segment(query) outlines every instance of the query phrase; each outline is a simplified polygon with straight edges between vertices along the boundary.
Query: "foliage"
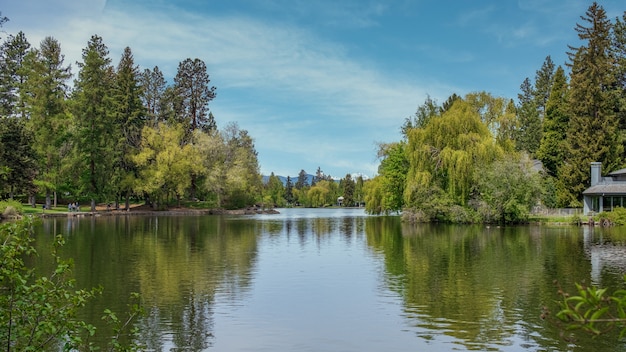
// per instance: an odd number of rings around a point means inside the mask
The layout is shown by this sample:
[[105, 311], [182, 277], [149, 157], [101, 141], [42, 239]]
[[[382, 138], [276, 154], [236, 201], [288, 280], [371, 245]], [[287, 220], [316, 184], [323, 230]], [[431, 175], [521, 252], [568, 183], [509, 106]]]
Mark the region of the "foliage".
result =
[[8, 199], [10, 200], [0, 201], [0, 218], [4, 217], [8, 215], [14, 216], [15, 215], [22, 214], [23, 212], [23, 206], [19, 201]]
[[110, 191], [112, 185], [110, 181], [113, 175], [115, 156], [114, 148], [116, 139], [115, 130], [115, 116], [112, 109], [112, 92], [114, 81], [114, 74], [108, 49], [100, 36], [92, 36], [82, 54], [83, 62], [77, 63], [80, 69], [73, 94], [73, 111], [75, 119], [76, 129], [74, 136], [76, 140], [75, 150], [77, 158], [75, 168], [79, 170], [78, 182], [77, 187], [92, 200], [91, 211], [95, 211], [95, 199], [106, 196]]
[[375, 178], [376, 182], [366, 188], [366, 211], [371, 214], [379, 214], [383, 213], [387, 214], [400, 211], [403, 207], [403, 197], [408, 169], [409, 165], [405, 151], [406, 143], [402, 141], [398, 143], [380, 144], [378, 155], [381, 159], [381, 163], [378, 170], [380, 175]]
[[594, 221], [599, 221], [608, 220], [612, 225], [616, 225], [621, 226], [626, 225], [626, 208], [617, 207], [610, 211], [605, 211], [598, 214], [594, 216]]
[[5, 192], [12, 194], [17, 190], [22, 190], [29, 194], [33, 194], [35, 190], [34, 181], [37, 173], [35, 152], [33, 149], [33, 136], [27, 129], [24, 122], [20, 119], [15, 117], [0, 117], [0, 145], [4, 146], [0, 150], [0, 182], [0, 186], [4, 186]]
[[[38, 254], [33, 247], [31, 234], [33, 223], [31, 217], [20, 221], [0, 225], [0, 343], [10, 351], [39, 351], [57, 346], [65, 350], [96, 350], [91, 340], [96, 332], [95, 327], [77, 318], [77, 312], [90, 300], [101, 293], [102, 288], [84, 289], [75, 289], [75, 282], [72, 278], [72, 262], [60, 258], [57, 254], [57, 248], [65, 243], [61, 236], [57, 236], [51, 254], [56, 264], [55, 269], [47, 276], [41, 276], [25, 264], [25, 258], [35, 258]], [[110, 342], [110, 351], [125, 351], [136, 350], [140, 347], [132, 342], [128, 347], [120, 343], [120, 336], [127, 331], [135, 317], [141, 312], [140, 306], [136, 305], [130, 308], [128, 318], [121, 324], [110, 317], [114, 329], [118, 332]], [[108, 317], [112, 316], [113, 312], [106, 312]]]
[[557, 172], [563, 187], [560, 191], [568, 195], [571, 204], [581, 200], [582, 191], [589, 185], [589, 177], [588, 167], [592, 161], [600, 162], [609, 170], [618, 169], [622, 162], [621, 157], [624, 150], [618, 128], [620, 124], [615, 112], [619, 110], [616, 98], [616, 78], [610, 38], [611, 24], [603, 8], [594, 2], [582, 18], [585, 24], [577, 24], [576, 30], [583, 45], [577, 48], [571, 47], [569, 54], [571, 74], [568, 105], [569, 121], [565, 145], [565, 161], [559, 168]]
[[522, 93], [518, 95], [519, 104], [517, 108], [517, 117], [519, 121], [519, 125], [516, 134], [516, 144], [517, 150], [526, 151], [533, 156], [539, 147], [542, 136], [542, 125], [537, 104], [536, 93], [529, 79], [527, 77], [520, 86]]
[[146, 192], [155, 206], [163, 205], [165, 198], [174, 193], [178, 200], [191, 183], [191, 171], [199, 172], [201, 165], [198, 153], [191, 144], [181, 145], [184, 133], [182, 126], [171, 126], [164, 124], [159, 124], [154, 128], [146, 126], [143, 130], [141, 148], [138, 154], [133, 156], [133, 160], [140, 169], [139, 174], [139, 181], [135, 190], [139, 192]]
[[482, 204], [487, 205], [487, 210], [481, 212], [483, 222], [518, 223], [527, 221], [532, 207], [536, 205], [541, 195], [541, 182], [540, 175], [532, 169], [530, 160], [516, 160], [508, 158], [487, 165], [483, 165], [476, 169], [476, 193], [479, 204], [478, 208], [482, 208]]
[[566, 133], [569, 121], [569, 117], [567, 113], [568, 85], [567, 79], [565, 72], [560, 65], [555, 72], [553, 83], [549, 97], [546, 103], [546, 110], [543, 125], [543, 134], [540, 146], [537, 152], [537, 157], [542, 161], [544, 168], [549, 175], [553, 176], [557, 176], [557, 171], [563, 162]]
[[409, 131], [409, 138], [407, 146], [407, 156], [409, 163], [406, 187], [404, 193], [405, 204], [410, 207], [424, 207], [418, 201], [425, 190], [442, 190], [455, 204], [466, 205], [469, 198], [471, 186], [474, 182], [472, 169], [477, 165], [482, 165], [501, 156], [503, 152], [501, 147], [496, 145], [492, 136], [475, 107], [463, 100], [458, 100], [440, 117], [432, 120], [423, 128], [419, 128]]
[[[576, 294], [571, 295], [559, 288], [559, 293], [561, 300], [557, 302], [560, 310], [555, 315], [565, 326], [566, 330], [580, 329], [595, 336], [600, 336], [615, 328], [620, 329], [620, 338], [626, 334], [626, 290], [621, 289], [616, 291], [612, 294], [608, 294], [606, 288], [600, 288], [593, 286], [585, 286], [580, 284], [576, 284]], [[547, 308], [544, 308], [543, 318], [550, 318], [550, 313]]]

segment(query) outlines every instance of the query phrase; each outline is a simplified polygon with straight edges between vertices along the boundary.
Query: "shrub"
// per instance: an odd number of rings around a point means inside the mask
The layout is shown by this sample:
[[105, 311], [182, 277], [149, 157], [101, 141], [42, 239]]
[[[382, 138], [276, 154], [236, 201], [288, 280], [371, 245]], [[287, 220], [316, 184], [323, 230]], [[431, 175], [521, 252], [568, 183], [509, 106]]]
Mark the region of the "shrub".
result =
[[[101, 287], [88, 290], [74, 288], [75, 280], [71, 277], [72, 269], [71, 261], [62, 260], [56, 253], [58, 247], [65, 243], [61, 236], [56, 237], [55, 246], [51, 254], [57, 265], [48, 276], [39, 275], [33, 268], [26, 267], [25, 258], [39, 256], [32, 245], [33, 219], [27, 216], [25, 219], [0, 225], [0, 346], [8, 346], [8, 351], [72, 350], [89, 351], [97, 349], [89, 340], [95, 333], [95, 327], [77, 318], [77, 311], [102, 291]], [[119, 341], [121, 331], [130, 328], [129, 323], [142, 311], [138, 305], [129, 308], [128, 319], [120, 320], [111, 311], [105, 311], [105, 317], [117, 333], [110, 342], [110, 350], [134, 351], [141, 347], [133, 343], [128, 346], [122, 346]], [[137, 331], [131, 329], [131, 334]]]
[[6, 218], [7, 217], [15, 216], [23, 214], [23, 206], [20, 202], [13, 200], [6, 200], [4, 201], [0, 201], [0, 214], [1, 216]]
[[609, 220], [610, 223], [614, 225], [621, 226], [626, 225], [626, 208], [616, 207], [612, 211], [599, 213], [598, 215], [594, 217], [595, 221]]

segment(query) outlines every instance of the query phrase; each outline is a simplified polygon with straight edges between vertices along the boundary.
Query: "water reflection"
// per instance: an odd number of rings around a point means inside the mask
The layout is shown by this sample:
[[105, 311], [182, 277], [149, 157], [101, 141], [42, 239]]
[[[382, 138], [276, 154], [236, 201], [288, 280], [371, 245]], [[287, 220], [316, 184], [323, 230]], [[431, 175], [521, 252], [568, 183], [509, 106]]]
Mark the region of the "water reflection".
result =
[[[383, 221], [371, 219], [366, 226], [368, 244], [385, 254], [388, 285], [404, 298], [405, 316], [417, 336], [428, 341], [449, 342], [469, 350], [541, 349], [569, 350], [573, 347], [562, 340], [554, 328], [539, 319], [540, 306], [557, 298], [552, 280], [559, 280], [563, 286], [571, 289], [574, 282], [589, 282], [590, 264], [585, 259], [585, 247], [579, 239], [576, 228], [515, 227], [505, 228], [478, 226], [459, 226], [425, 225], [416, 227], [397, 224], [393, 220]], [[593, 350], [615, 350], [614, 342], [599, 342], [583, 336], [578, 338], [581, 350], [593, 346]]]
[[[50, 245], [54, 232], [68, 235], [62, 256], [75, 258], [77, 282], [82, 287], [105, 286], [104, 296], [85, 311], [85, 318], [104, 331], [100, 317], [105, 307], [124, 313], [130, 292], [139, 292], [144, 300], [147, 315], [138, 322], [141, 333], [140, 340], [150, 351], [263, 350], [359, 351], [462, 350], [606, 351], [625, 350], [615, 335], [596, 340], [579, 335], [574, 343], [565, 343], [556, 328], [540, 320], [541, 306], [556, 299], [555, 278], [567, 289], [572, 289], [575, 282], [595, 282], [615, 288], [621, 285], [621, 265], [607, 248], [622, 250], [626, 237], [613, 230], [595, 229], [584, 233], [582, 228], [529, 226], [504, 228], [479, 226], [405, 225], [396, 217], [367, 217], [362, 210], [311, 209], [288, 209], [275, 216], [261, 215], [250, 217], [163, 217], [75, 218], [45, 220], [37, 243], [40, 247]], [[41, 257], [38, 265], [44, 267], [54, 264]]]

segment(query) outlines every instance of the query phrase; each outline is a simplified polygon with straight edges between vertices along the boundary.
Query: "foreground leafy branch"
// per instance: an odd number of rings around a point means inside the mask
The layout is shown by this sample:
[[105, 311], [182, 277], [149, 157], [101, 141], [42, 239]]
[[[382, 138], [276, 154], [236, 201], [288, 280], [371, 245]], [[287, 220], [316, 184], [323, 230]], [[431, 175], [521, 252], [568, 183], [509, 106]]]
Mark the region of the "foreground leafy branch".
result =
[[[616, 291], [611, 295], [607, 294], [607, 289], [576, 284], [576, 288], [577, 294], [571, 295], [559, 288], [558, 292], [561, 297], [560, 301], [557, 301], [559, 309], [555, 316], [561, 324], [566, 330], [581, 330], [596, 336], [602, 335], [616, 328], [620, 330], [620, 338], [626, 335], [626, 290], [622, 289]], [[543, 318], [548, 318], [550, 314], [547, 308], [544, 308]]]
[[[63, 236], [57, 236], [51, 254], [56, 265], [48, 276], [39, 275], [34, 269], [27, 266], [24, 259], [39, 256], [32, 245], [33, 220], [29, 217], [23, 220], [0, 225], [0, 349], [7, 351], [37, 351], [55, 348], [68, 351], [73, 350], [89, 351], [97, 349], [95, 345], [90, 341], [97, 331], [95, 327], [77, 318], [77, 312], [90, 300], [102, 292], [102, 287], [88, 289], [76, 289], [72, 273], [73, 264], [71, 260], [62, 260], [57, 253], [57, 249], [64, 244]], [[119, 342], [119, 338], [141, 312], [140, 304], [135, 304], [129, 308], [128, 319], [120, 325], [118, 320], [109, 319], [115, 333], [109, 346], [111, 351], [127, 351], [139, 349], [137, 345], [123, 346]], [[112, 312], [106, 311], [104, 317], [111, 316]], [[138, 301], [139, 297], [135, 294], [134, 298]]]

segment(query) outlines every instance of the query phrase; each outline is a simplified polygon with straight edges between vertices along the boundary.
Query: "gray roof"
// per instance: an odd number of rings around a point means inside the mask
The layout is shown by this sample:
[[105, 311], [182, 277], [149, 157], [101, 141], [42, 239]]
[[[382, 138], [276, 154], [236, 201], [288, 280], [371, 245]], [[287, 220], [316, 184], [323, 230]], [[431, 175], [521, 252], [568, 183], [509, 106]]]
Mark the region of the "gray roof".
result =
[[599, 184], [591, 187], [587, 189], [582, 193], [585, 195], [626, 195], [626, 183], [614, 183], [610, 184]]
[[626, 174], [626, 168], [622, 168], [624, 169], [617, 170], [610, 173], [608, 175], [612, 176], [616, 176]]

